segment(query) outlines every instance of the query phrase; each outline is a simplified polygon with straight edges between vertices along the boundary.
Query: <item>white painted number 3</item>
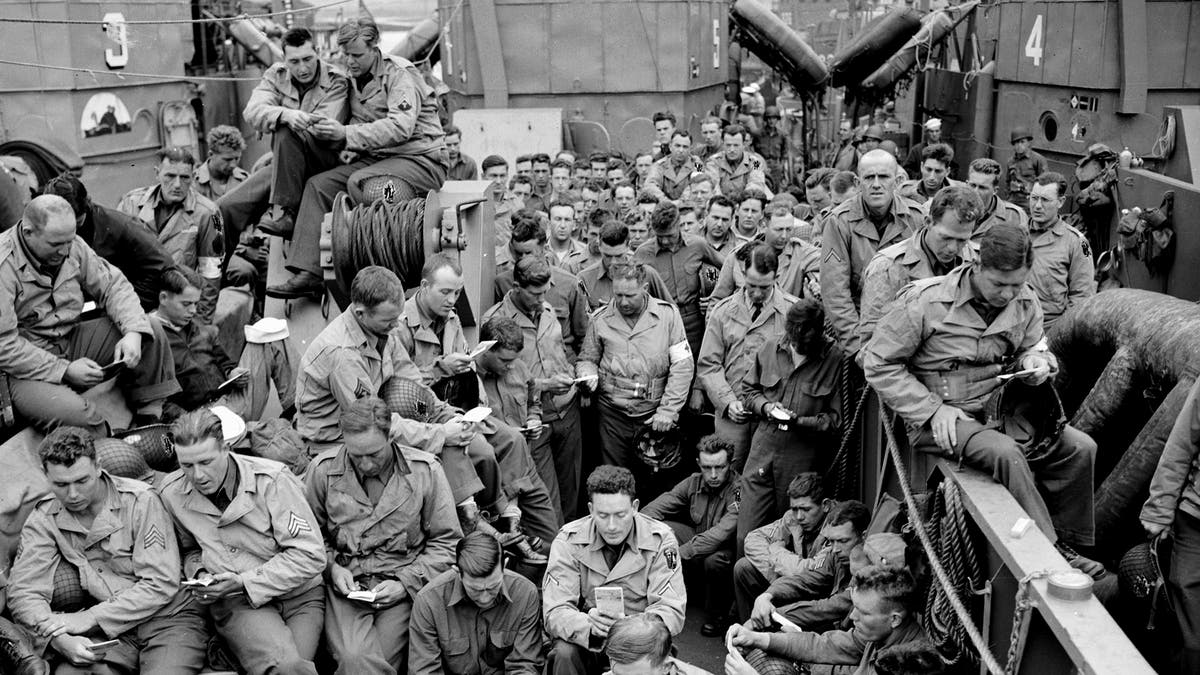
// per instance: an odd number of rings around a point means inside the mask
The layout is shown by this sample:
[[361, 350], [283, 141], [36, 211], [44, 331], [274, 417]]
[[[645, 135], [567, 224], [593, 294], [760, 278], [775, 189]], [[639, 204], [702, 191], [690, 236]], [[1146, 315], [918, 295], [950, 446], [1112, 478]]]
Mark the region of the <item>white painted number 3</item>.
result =
[[1038, 14], [1033, 25], [1031, 32], [1025, 46], [1025, 56], [1032, 58], [1034, 66], [1040, 66], [1043, 55], [1043, 15]]
[[105, 49], [105, 61], [107, 66], [111, 68], [123, 68], [127, 65], [129, 57], [127, 27], [126, 20], [122, 13], [106, 13], [102, 18], [103, 28], [109, 39], [116, 43], [116, 49], [109, 47]]

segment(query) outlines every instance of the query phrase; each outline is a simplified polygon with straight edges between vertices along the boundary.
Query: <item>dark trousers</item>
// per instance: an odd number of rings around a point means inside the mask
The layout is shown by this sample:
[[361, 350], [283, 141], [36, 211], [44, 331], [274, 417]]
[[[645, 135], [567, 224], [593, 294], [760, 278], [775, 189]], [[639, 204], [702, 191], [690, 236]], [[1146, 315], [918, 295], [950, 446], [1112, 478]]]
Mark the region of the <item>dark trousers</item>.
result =
[[[582, 478], [582, 448], [583, 434], [580, 404], [578, 398], [563, 412], [561, 418], [550, 421], [548, 433], [544, 433], [542, 437], [548, 437], [550, 450], [552, 454], [553, 470], [556, 475], [556, 485], [562, 516], [566, 522], [574, 520], [576, 516]], [[539, 473], [543, 470], [539, 465]]]
[[609, 662], [604, 652], [594, 652], [576, 644], [559, 639], [555, 639], [552, 646], [550, 659], [546, 671], [546, 675], [600, 675], [608, 669]]
[[1178, 510], [1173, 527], [1173, 546], [1166, 588], [1180, 628], [1183, 646], [1180, 673], [1194, 674], [1200, 672], [1200, 519]]
[[[1039, 456], [1027, 458], [1021, 446], [1009, 436], [972, 420], [959, 420], [957, 424], [957, 444], [952, 455], [966, 465], [989, 474], [998, 482], [1006, 486], [1014, 498], [1039, 528], [1052, 542], [1060, 538], [1073, 545], [1094, 546], [1094, 505], [1093, 492], [1096, 443], [1086, 434], [1067, 425], [1058, 440]], [[916, 450], [940, 455], [944, 454], [934, 443], [930, 428], [926, 424], [911, 442]]]
[[[704, 616], [706, 622], [716, 622], [729, 614], [733, 598], [731, 585], [734, 559], [734, 552], [732, 548], [718, 550], [706, 556], [684, 560], [684, 575], [689, 597], [694, 599], [703, 596], [704, 600]], [[695, 528], [682, 522], [664, 521], [672, 530], [679, 545], [689, 541], [697, 534]]]
[[538, 475], [545, 487], [558, 513], [562, 518], [562, 501], [556, 469], [550, 430], [548, 426], [543, 428], [540, 435], [529, 440], [530, 453]]
[[625, 467], [632, 472], [636, 480], [638, 497], [642, 503], [648, 503], [659, 494], [669, 488], [668, 479], [662, 472], [654, 472], [637, 457], [635, 439], [636, 434], [649, 420], [652, 415], [647, 415], [636, 417], [610, 405], [601, 399], [597, 399], [599, 428], [600, 453], [603, 464]]
[[733, 568], [733, 581], [737, 619], [740, 623], [749, 620], [755, 599], [767, 589], [770, 582], [747, 557], [739, 558]]
[[786, 491], [791, 481], [802, 472], [823, 470], [824, 462], [820, 461], [820, 454], [830, 455], [831, 448], [818, 447], [827, 437], [799, 429], [793, 424], [786, 432], [773, 423], [764, 422], [757, 425], [751, 441], [749, 453], [742, 476], [741, 501], [738, 516], [737, 538], [739, 558], [744, 554], [744, 541], [750, 532], [778, 518], [788, 506]]

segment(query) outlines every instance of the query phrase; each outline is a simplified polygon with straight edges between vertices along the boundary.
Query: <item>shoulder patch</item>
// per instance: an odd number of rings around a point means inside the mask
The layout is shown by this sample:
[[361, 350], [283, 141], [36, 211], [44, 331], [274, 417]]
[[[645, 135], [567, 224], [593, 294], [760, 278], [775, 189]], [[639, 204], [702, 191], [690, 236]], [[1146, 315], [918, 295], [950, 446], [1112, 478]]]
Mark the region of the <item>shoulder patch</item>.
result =
[[409, 97], [407, 93], [401, 94], [401, 98], [398, 104], [398, 107], [401, 112], [409, 112], [413, 107], [412, 103], [409, 101]]
[[664, 559], [669, 569], [673, 571], [678, 567], [679, 561], [679, 556], [677, 547], [671, 546], [666, 549], [663, 552]]

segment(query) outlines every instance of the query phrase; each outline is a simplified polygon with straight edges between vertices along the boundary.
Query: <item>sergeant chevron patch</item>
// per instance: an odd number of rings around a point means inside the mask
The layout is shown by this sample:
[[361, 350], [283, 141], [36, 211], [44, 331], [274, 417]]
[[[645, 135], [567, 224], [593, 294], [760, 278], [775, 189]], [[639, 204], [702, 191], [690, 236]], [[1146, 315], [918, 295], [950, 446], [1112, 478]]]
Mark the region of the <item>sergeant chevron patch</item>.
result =
[[313, 531], [307, 520], [299, 516], [294, 512], [289, 512], [288, 531], [293, 537], [297, 537], [304, 533], [310, 533]]
[[156, 546], [165, 549], [165, 538], [162, 532], [158, 529], [156, 525], [151, 525], [151, 526], [144, 536], [144, 540], [143, 545], [146, 550]]

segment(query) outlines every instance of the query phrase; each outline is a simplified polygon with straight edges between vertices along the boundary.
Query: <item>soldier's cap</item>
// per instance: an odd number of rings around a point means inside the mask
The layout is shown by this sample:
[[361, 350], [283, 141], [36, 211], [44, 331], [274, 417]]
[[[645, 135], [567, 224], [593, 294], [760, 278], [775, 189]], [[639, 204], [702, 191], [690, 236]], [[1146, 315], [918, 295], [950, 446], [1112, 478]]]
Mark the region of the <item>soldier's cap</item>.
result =
[[863, 545], [863, 552], [871, 565], [887, 565], [897, 567], [905, 567], [907, 563], [905, 555], [906, 545], [903, 539], [900, 535], [892, 533], [877, 533], [868, 536]]
[[940, 130], [942, 126], [942, 121], [938, 118], [931, 118], [924, 123], [924, 127], [926, 130], [933, 131]]
[[227, 407], [222, 405], [211, 406], [210, 410], [221, 420], [223, 439], [226, 445], [230, 445], [236, 443], [242, 439], [246, 432], [246, 423], [242, 418]]
[[864, 140], [871, 139], [877, 141], [883, 141], [883, 133], [882, 128], [878, 125], [869, 125], [864, 131], [862, 135]]
[[1029, 129], [1022, 126], [1012, 128], [1010, 135], [1010, 143], [1014, 144], [1019, 141], [1027, 139], [1032, 140], [1033, 136]]
[[264, 317], [253, 324], [244, 326], [245, 340], [250, 343], [262, 344], [285, 339], [290, 336], [288, 326], [284, 319], [272, 317]]
[[778, 107], [776, 106], [767, 106], [764, 111], [764, 119], [781, 119], [782, 116]]
[[759, 85], [756, 83], [750, 83], [742, 88], [741, 92], [750, 95], [757, 94], [760, 89]]

